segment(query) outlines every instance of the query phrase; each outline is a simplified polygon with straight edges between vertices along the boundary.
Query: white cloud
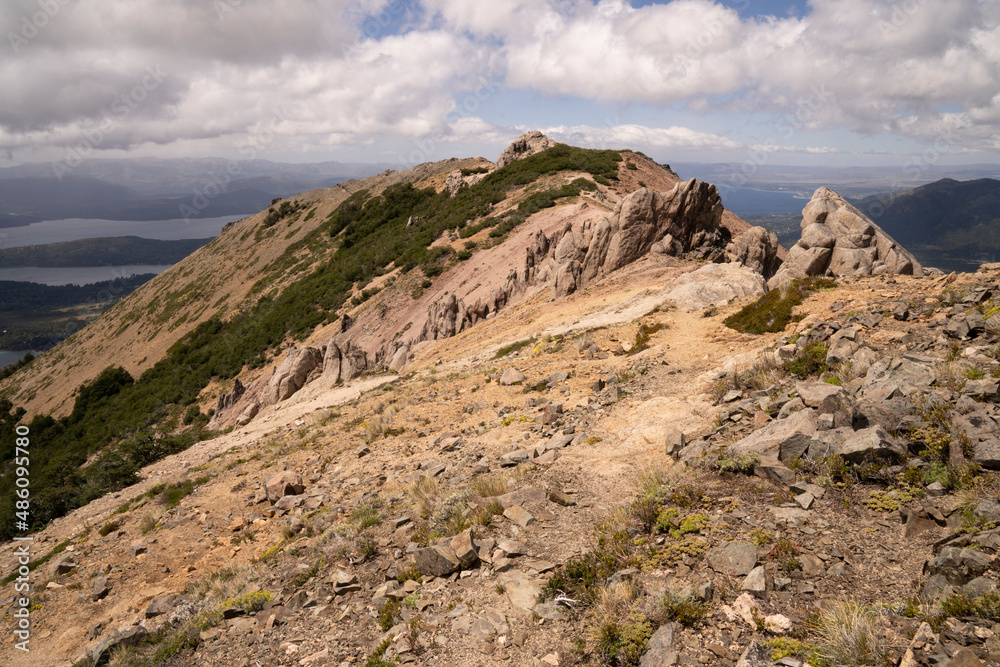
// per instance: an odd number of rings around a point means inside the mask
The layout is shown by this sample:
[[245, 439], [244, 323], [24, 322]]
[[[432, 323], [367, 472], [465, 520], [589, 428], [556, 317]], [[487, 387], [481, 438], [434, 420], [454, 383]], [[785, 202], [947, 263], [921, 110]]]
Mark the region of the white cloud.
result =
[[743, 149], [743, 144], [728, 138], [681, 127], [657, 128], [629, 124], [602, 128], [587, 126], [578, 126], [570, 127], [562, 126], [543, 128], [542, 132], [553, 139], [579, 146], [605, 148], [630, 148], [641, 149], [649, 147], [660, 149], [717, 151], [730, 151]]
[[[293, 147], [366, 145], [379, 139], [433, 137], [440, 143], [495, 141], [517, 124], [549, 124], [571, 141], [698, 150], [742, 151], [748, 144], [801, 145], [811, 141], [797, 133], [837, 128], [869, 135], [898, 135], [933, 144], [943, 135], [955, 150], [989, 147], [1000, 129], [1000, 0], [811, 0], [805, 17], [742, 18], [730, 3], [708, 0], [676, 0], [636, 8], [626, 0], [413, 0], [173, 0], [82, 0], [69, 2], [30, 31], [38, 0], [15, 0], [0, 4], [0, 77], [0, 150], [25, 152], [47, 146], [70, 147], [114, 116], [116, 122], [100, 148], [193, 142], [235, 143], [256, 135], [280, 114], [277, 144]], [[733, 125], [732, 131], [642, 127], [618, 121], [603, 129], [592, 101], [628, 106], [634, 104], [713, 117], [698, 127]], [[142, 83], [148, 67], [158, 67], [168, 75], [121, 119], [112, 110], [113, 103]], [[525, 91], [556, 98], [541, 117], [508, 101]], [[761, 137], [739, 129], [767, 116]], [[573, 112], [573, 127], [560, 126], [559, 105]], [[468, 95], [490, 81], [490, 100]]]

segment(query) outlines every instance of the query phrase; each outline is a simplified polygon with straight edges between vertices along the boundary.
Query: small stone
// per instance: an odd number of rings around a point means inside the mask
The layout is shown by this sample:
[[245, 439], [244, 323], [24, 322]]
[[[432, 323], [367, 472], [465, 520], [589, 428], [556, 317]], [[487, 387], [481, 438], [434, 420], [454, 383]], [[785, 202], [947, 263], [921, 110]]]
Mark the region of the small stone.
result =
[[558, 490], [553, 490], [548, 492], [548, 499], [552, 502], [564, 507], [575, 506], [576, 502], [570, 495]]
[[107, 596], [111, 589], [108, 581], [105, 576], [98, 576], [95, 580], [92, 588], [91, 597], [92, 601], [97, 601], [102, 599]]
[[535, 519], [533, 515], [522, 507], [518, 505], [514, 505], [504, 510], [503, 515], [521, 526], [521, 527], [526, 528], [533, 523], [534, 523]]
[[743, 583], [740, 589], [758, 596], [763, 595], [767, 589], [766, 572], [764, 566], [757, 566], [748, 574]]

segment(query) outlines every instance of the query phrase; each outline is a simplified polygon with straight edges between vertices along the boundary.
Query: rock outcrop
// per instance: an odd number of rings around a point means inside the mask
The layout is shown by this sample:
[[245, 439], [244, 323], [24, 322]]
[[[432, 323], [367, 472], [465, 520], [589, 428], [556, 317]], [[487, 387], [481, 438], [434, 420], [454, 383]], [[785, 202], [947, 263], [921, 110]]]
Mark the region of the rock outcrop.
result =
[[445, 187], [453, 198], [462, 187], [468, 187], [480, 182], [494, 170], [492, 168], [482, 173], [475, 173], [463, 175], [461, 170], [456, 170], [449, 173]]
[[237, 377], [231, 390], [221, 395], [218, 400], [216, 406], [216, 412], [221, 412], [234, 406], [244, 394], [247, 389]]
[[768, 283], [772, 288], [786, 281], [812, 276], [851, 276], [888, 274], [923, 275], [923, 269], [915, 258], [866, 216], [830, 189], [821, 186], [803, 211], [801, 239], [791, 248], [784, 263]]
[[334, 338], [327, 343], [322, 361], [323, 369], [321, 381], [330, 385], [349, 381], [359, 376], [368, 369], [368, 359], [364, 351], [349, 341], [338, 341]]
[[263, 393], [262, 397], [264, 404], [272, 404], [285, 400], [302, 388], [311, 372], [323, 362], [323, 355], [320, 350], [310, 347], [304, 347], [290, 350], [284, 361], [275, 371], [268, 383]]
[[521, 134], [510, 146], [507, 147], [499, 157], [497, 161], [497, 169], [501, 169], [512, 162], [546, 150], [556, 145], [556, 142], [549, 139], [539, 131], [532, 131]]
[[[449, 338], [490, 317], [530, 287], [551, 284], [553, 299], [570, 295], [599, 278], [652, 252], [713, 262], [739, 262], [748, 267], [705, 270], [684, 286], [684, 303], [700, 302], [693, 309], [743, 296], [759, 295], [766, 291], [764, 280], [781, 261], [777, 258], [778, 245], [776, 235], [756, 226], [734, 238], [722, 221], [724, 209], [714, 185], [691, 179], [663, 193], [642, 188], [623, 199], [610, 215], [600, 220], [568, 225], [548, 235], [539, 230], [526, 248], [524, 261], [519, 269], [510, 271], [502, 284], [471, 305], [453, 294], [429, 307], [427, 319], [413, 343]], [[380, 350], [376, 358], [381, 363], [390, 363], [406, 343], [395, 341]]]
[[732, 243], [726, 247], [726, 262], [738, 262], [760, 274], [766, 279], [770, 279], [779, 269], [782, 263], [779, 254], [780, 246], [776, 235], [760, 226], [752, 227], [744, 233], [735, 237]]

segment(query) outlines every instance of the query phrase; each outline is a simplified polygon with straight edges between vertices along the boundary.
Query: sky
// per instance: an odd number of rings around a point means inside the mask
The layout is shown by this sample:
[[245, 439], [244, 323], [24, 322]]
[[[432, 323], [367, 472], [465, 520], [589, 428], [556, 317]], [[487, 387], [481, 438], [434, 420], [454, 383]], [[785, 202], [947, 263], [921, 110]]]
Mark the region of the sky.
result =
[[195, 157], [260, 158], [290, 162], [338, 161], [413, 164], [456, 156], [495, 156], [523, 131], [536, 129], [559, 141], [595, 148], [633, 148], [663, 162], [721, 162], [742, 165], [899, 165], [902, 170], [947, 164], [1000, 163], [1000, 0], [643, 0], [4, 0], [0, 12], [0, 166], [52, 160], [71, 166], [95, 157]]

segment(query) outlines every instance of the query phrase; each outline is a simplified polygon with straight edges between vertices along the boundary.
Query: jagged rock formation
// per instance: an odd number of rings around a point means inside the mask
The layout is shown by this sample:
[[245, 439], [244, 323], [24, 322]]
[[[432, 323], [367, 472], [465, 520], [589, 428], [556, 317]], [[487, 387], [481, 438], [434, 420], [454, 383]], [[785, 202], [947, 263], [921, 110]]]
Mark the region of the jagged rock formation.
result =
[[445, 186], [446, 190], [448, 190], [452, 197], [463, 187], [468, 187], [480, 182], [495, 169], [491, 169], [486, 172], [463, 175], [461, 170], [456, 170], [449, 173]]
[[[747, 272], [727, 271], [698, 275], [708, 283], [701, 296], [713, 303], [760, 292], [762, 280], [754, 280], [749, 274], [768, 276], [780, 262], [777, 257], [778, 244], [775, 235], [760, 228], [752, 228], [732, 241], [729, 230], [721, 223], [723, 208], [716, 187], [692, 178], [666, 192], [656, 192], [643, 188], [634, 192], [620, 202], [611, 215], [597, 222], [588, 221], [576, 226], [570, 224], [548, 236], [539, 230], [525, 250], [525, 259], [520, 269], [511, 271], [502, 285], [470, 306], [453, 294], [430, 307], [423, 329], [412, 343], [444, 339], [458, 334], [495, 313], [528, 288], [551, 282], [553, 299], [570, 295], [602, 276], [635, 261], [650, 252], [701, 259], [712, 262], [739, 261], [748, 267]], [[406, 364], [396, 353], [406, 344], [395, 340], [381, 350], [376, 359], [382, 363], [391, 360]], [[722, 288], [722, 282], [729, 279], [736, 281], [727, 289]]]
[[231, 390], [221, 395], [218, 400], [216, 406], [216, 412], [221, 412], [234, 406], [244, 394], [247, 389], [237, 377]]
[[727, 229], [720, 224], [723, 209], [717, 190], [709, 184], [693, 179], [677, 185], [672, 191], [656, 193], [642, 187], [619, 203], [612, 215], [594, 224], [586, 223], [579, 229], [565, 228], [554, 250], [555, 278], [552, 296], [557, 298], [571, 294], [597, 278], [634, 261], [651, 250], [678, 256], [692, 252], [697, 258], [719, 262], [724, 256], [724, 249], [729, 241]]
[[821, 186], [803, 211], [801, 239], [791, 248], [783, 265], [768, 282], [772, 288], [786, 281], [812, 276], [848, 276], [888, 274], [923, 275], [923, 270], [918, 261], [872, 221], [832, 190]]
[[324, 348], [324, 354], [322, 362], [323, 370], [320, 381], [331, 385], [349, 381], [361, 375], [368, 367], [368, 359], [364, 351], [357, 347], [350, 341], [338, 341], [333, 337]]
[[532, 131], [521, 134], [500, 156], [497, 161], [497, 169], [501, 169], [512, 162], [543, 151], [556, 145], [556, 142], [549, 139], [539, 131]]
[[266, 404], [272, 404], [285, 400], [302, 388], [310, 374], [315, 369], [325, 360], [321, 351], [311, 347], [304, 347], [290, 350], [282, 364], [275, 370], [262, 394], [262, 401]]

